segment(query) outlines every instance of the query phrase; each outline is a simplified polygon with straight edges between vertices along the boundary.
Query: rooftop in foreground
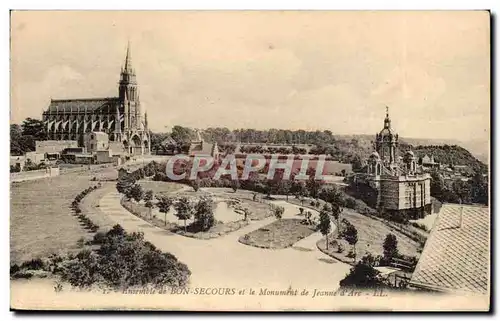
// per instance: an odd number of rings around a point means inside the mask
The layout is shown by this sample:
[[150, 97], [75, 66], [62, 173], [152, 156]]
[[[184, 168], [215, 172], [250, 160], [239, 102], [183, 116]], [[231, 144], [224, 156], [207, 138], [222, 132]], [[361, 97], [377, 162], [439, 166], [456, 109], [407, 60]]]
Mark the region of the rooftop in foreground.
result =
[[441, 209], [412, 277], [410, 284], [415, 287], [444, 292], [454, 292], [487, 294], [489, 289], [490, 243], [490, 215], [489, 208], [484, 206], [451, 204], [444, 204]]

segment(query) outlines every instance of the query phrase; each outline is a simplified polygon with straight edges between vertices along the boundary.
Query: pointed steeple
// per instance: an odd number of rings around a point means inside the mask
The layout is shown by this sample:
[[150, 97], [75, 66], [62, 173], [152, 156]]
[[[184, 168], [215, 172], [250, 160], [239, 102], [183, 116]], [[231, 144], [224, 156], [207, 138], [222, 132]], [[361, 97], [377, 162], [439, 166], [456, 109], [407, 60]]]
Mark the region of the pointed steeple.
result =
[[131, 54], [130, 45], [130, 41], [128, 41], [127, 46], [126, 56], [124, 65], [123, 70], [123, 72], [128, 73], [133, 73], [132, 65], [131, 60]]

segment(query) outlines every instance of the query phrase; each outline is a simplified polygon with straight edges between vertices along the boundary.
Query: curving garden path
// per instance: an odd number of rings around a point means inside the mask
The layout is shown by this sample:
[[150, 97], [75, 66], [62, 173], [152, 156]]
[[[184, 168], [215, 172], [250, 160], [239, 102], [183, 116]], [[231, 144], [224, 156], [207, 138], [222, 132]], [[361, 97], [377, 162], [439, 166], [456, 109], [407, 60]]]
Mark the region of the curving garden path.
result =
[[[120, 203], [121, 196], [118, 192], [114, 191], [104, 195], [100, 202], [100, 209], [117, 223], [121, 225], [128, 231], [140, 231], [144, 233], [145, 238], [163, 251], [170, 252], [178, 257], [182, 262], [186, 263], [192, 272], [190, 287], [262, 287], [284, 289], [289, 287], [326, 288], [337, 288], [340, 280], [344, 277], [349, 270], [349, 265], [334, 260], [317, 250], [316, 243], [321, 237], [319, 231], [296, 243], [293, 247], [279, 250], [260, 249], [242, 244], [238, 242], [238, 238], [275, 220], [273, 216], [260, 221], [254, 221], [249, 225], [239, 230], [215, 239], [205, 240], [190, 238], [170, 233], [152, 225], [135, 216], [122, 207]], [[295, 216], [298, 210], [292, 210], [295, 205], [287, 204], [283, 218]]]

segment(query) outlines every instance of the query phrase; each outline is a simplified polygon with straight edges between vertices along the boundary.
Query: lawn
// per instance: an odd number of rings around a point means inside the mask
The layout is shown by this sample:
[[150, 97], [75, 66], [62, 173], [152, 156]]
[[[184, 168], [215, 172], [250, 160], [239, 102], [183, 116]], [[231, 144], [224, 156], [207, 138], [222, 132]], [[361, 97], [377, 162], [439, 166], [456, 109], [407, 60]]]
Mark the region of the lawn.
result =
[[178, 183], [173, 182], [151, 181], [153, 180], [142, 179], [144, 180], [139, 180], [138, 183], [142, 186], [145, 191], [150, 190], [152, 190], [154, 194], [168, 194], [179, 190], [183, 188], [183, 185]]
[[215, 215], [216, 223], [207, 231], [194, 231], [190, 224], [194, 221], [191, 219], [187, 221], [187, 228], [185, 230], [183, 221], [175, 219], [173, 206], [166, 216], [168, 221], [165, 221], [165, 214], [157, 211], [156, 209], [150, 212], [150, 209], [146, 207], [141, 203], [137, 203], [133, 201], [122, 198], [121, 205], [131, 213], [152, 224], [167, 231], [188, 237], [203, 239], [209, 239], [216, 238], [237, 230], [248, 225], [248, 221], [243, 220], [224, 222], [217, 220], [217, 214]]
[[[80, 208], [83, 214], [87, 216], [93, 222], [98, 225], [100, 231], [108, 231], [115, 225], [114, 221], [109, 218], [109, 216], [100, 209], [99, 202], [104, 195], [116, 189], [116, 182], [102, 182], [102, 187], [97, 189], [93, 191], [83, 198], [80, 204]], [[92, 237], [89, 233], [89, 238]]]
[[[99, 172], [95, 171], [91, 173], [87, 172], [69, 173], [54, 177], [37, 180], [11, 184], [10, 235], [10, 253], [12, 262], [18, 262], [33, 258], [42, 257], [55, 253], [63, 252], [69, 249], [75, 249], [77, 241], [81, 238], [88, 236], [88, 232], [81, 227], [76, 217], [71, 214], [70, 205], [76, 195], [83, 190], [97, 183], [90, 180]], [[108, 168], [101, 171], [112, 173], [113, 169]]]
[[[370, 253], [373, 255], [383, 255], [383, 243], [387, 234], [391, 233], [395, 235], [398, 241], [398, 249], [401, 254], [418, 257], [420, 252], [420, 247], [417, 242], [404, 235], [380, 221], [360, 214], [349, 209], [344, 208], [341, 218], [346, 219], [358, 230], [358, 240], [356, 247], [357, 259], [361, 259], [365, 254]], [[343, 240], [341, 241], [346, 249], [341, 253], [337, 253], [337, 246], [332, 246], [326, 251], [326, 243], [324, 238], [318, 242], [318, 247], [324, 252], [326, 252], [330, 255], [335, 257], [342, 261], [352, 263], [354, 259], [346, 257], [352, 247]], [[329, 239], [331, 242], [334, 238], [330, 237]]]
[[[182, 191], [179, 195], [190, 197], [197, 197], [203, 195], [210, 195], [218, 199], [223, 200], [236, 199], [240, 200], [240, 206], [243, 208], [247, 208], [250, 210], [250, 214], [248, 215], [248, 219], [253, 220], [260, 220], [264, 219], [273, 215], [270, 209], [269, 204], [259, 201], [253, 201], [254, 192], [245, 190], [239, 189], [235, 192], [229, 188], [202, 188], [198, 191], [194, 192], [192, 188], [188, 188], [186, 191]], [[259, 194], [259, 198], [261, 198], [262, 194]]]
[[251, 232], [239, 238], [239, 242], [244, 244], [261, 248], [283, 249], [292, 246], [293, 244], [315, 232], [310, 226], [302, 224], [300, 219], [280, 219], [282, 220], [277, 220], [265, 226]]

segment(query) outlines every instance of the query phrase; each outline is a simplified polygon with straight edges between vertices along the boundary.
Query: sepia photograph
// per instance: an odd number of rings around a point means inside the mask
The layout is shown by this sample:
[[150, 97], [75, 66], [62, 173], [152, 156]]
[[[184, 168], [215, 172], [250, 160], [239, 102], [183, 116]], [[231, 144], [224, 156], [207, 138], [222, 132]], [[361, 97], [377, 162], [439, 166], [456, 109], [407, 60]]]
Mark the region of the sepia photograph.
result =
[[366, 311], [490, 311], [492, 286], [490, 193], [491, 15], [486, 11], [60, 11], [12, 10], [10, 14], [10, 309], [14, 311], [64, 310], [125, 311]]

